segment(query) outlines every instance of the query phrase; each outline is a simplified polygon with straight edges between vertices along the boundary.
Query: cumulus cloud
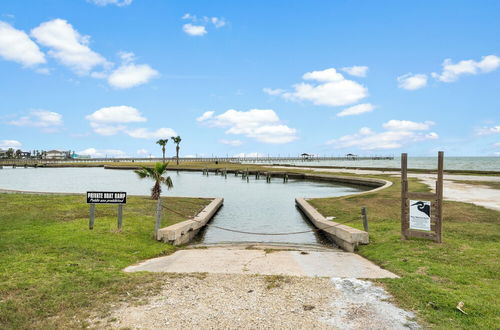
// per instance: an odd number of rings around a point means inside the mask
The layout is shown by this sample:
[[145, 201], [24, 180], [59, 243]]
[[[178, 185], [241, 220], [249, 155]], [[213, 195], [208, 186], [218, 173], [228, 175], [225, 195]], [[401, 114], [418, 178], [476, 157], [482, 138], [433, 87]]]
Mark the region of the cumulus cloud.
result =
[[373, 111], [376, 107], [369, 103], [363, 103], [365, 104], [360, 104], [347, 108], [343, 110], [336, 115], [339, 117], [355, 115], [358, 115], [369, 112]]
[[31, 31], [31, 34], [39, 44], [50, 48], [48, 54], [80, 75], [84, 75], [89, 74], [91, 70], [98, 66], [106, 67], [110, 65], [101, 55], [89, 49], [90, 37], [82, 35], [69, 23], [65, 20], [61, 19], [55, 19], [42, 23]]
[[428, 81], [427, 75], [423, 74], [416, 74], [408, 73], [397, 78], [398, 83], [398, 87], [403, 89], [410, 90], [416, 90], [425, 87], [427, 84], [427, 79]]
[[451, 59], [445, 59], [442, 65], [443, 69], [441, 73], [432, 73], [432, 76], [438, 80], [444, 82], [453, 82], [459, 79], [460, 76], [465, 75], [475, 75], [483, 73], [488, 73], [493, 71], [497, 69], [500, 65], [500, 57], [493, 55], [489, 55], [487, 56], [483, 56], [480, 61], [470, 60], [462, 60], [457, 63], [453, 63]]
[[239, 111], [232, 109], [214, 117], [214, 113], [204, 113], [197, 121], [203, 122], [212, 127], [216, 127], [227, 128], [225, 134], [242, 135], [251, 138], [263, 143], [279, 144], [291, 142], [297, 139], [297, 130], [288, 126], [283, 124], [277, 114], [272, 110], [266, 110], [254, 109], [247, 111]]
[[209, 16], [198, 17], [189, 13], [187, 13], [182, 16], [182, 19], [191, 21], [193, 23], [188, 23], [183, 25], [183, 31], [187, 34], [193, 36], [202, 36], [208, 33], [207, 28], [208, 25], [213, 25], [217, 29], [221, 28], [226, 26], [227, 22], [224, 18], [216, 17], [207, 17]]
[[269, 95], [276, 96], [276, 95], [280, 95], [286, 92], [285, 90], [281, 89], [279, 89], [263, 88], [263, 92], [264, 92]]
[[117, 134], [121, 132], [135, 138], [149, 139], [160, 138], [164, 138], [178, 135], [172, 128], [161, 128], [152, 131], [146, 128], [130, 128], [123, 124], [146, 122], [147, 120], [137, 109], [129, 106], [112, 106], [108, 107], [102, 108], [87, 116], [85, 118], [90, 121], [90, 125], [96, 134], [108, 136]]
[[206, 111], [208, 112], [204, 112], [201, 116], [196, 119], [199, 122], [205, 121], [206, 120], [212, 118], [215, 112], [213, 111]]
[[496, 134], [500, 133], [500, 125], [496, 125], [498, 126], [484, 127], [480, 128], [476, 130], [477, 135], [485, 135]]
[[88, 121], [89, 120], [93, 122], [106, 123], [123, 123], [140, 122], [144, 122], [147, 120], [136, 108], [122, 105], [123, 106], [118, 106], [104, 107], [85, 117]]
[[58, 126], [62, 126], [63, 124], [62, 115], [58, 113], [45, 110], [31, 110], [28, 116], [23, 116], [11, 121], [7, 124], [18, 126], [26, 126], [37, 127], [41, 128], [44, 132], [54, 132]]
[[438, 139], [438, 133], [432, 132], [418, 132], [422, 130], [428, 130], [431, 125], [429, 121], [422, 123], [400, 120], [392, 120], [382, 125], [387, 130], [377, 133], [367, 127], [363, 127], [357, 132], [351, 135], [346, 135], [339, 138], [327, 141], [327, 144], [332, 145], [336, 148], [357, 148], [362, 150], [391, 149], [399, 148], [407, 144], [421, 141]]
[[108, 80], [109, 85], [121, 89], [125, 89], [137, 86], [148, 82], [159, 75], [157, 71], [147, 64], [137, 64], [133, 63], [135, 60], [135, 55], [131, 52], [120, 52], [119, 55], [122, 60], [122, 65], [115, 70], [109, 75]]
[[218, 141], [220, 142], [220, 143], [232, 146], [239, 146], [243, 144], [243, 142], [239, 140], [230, 140], [222, 139]]
[[127, 6], [131, 4], [133, 0], [87, 0], [87, 2], [92, 3], [99, 6], [115, 5], [120, 7], [125, 6]]
[[368, 89], [356, 82], [351, 80], [345, 79], [343, 75], [333, 68], [323, 70], [308, 72], [303, 75], [303, 80], [312, 80], [318, 82], [315, 84], [302, 82], [293, 86], [294, 91], [288, 92], [289, 91], [282, 92], [278, 89], [265, 89], [267, 93], [273, 95], [279, 95], [287, 100], [296, 101], [306, 100], [311, 102], [316, 105], [337, 106], [349, 105], [355, 103], [368, 96]]
[[169, 128], [160, 128], [156, 130], [150, 130], [146, 128], [136, 128], [138, 129], [126, 130], [125, 129], [125, 133], [134, 138], [149, 139], [153, 139], [168, 138], [172, 136], [176, 136], [178, 135], [173, 129]]
[[358, 77], [366, 77], [368, 71], [368, 67], [366, 66], [354, 66], [350, 67], [344, 67], [340, 69], [350, 75]]
[[125, 158], [128, 156], [127, 155], [124, 151], [120, 150], [112, 149], [105, 149], [87, 148], [87, 149], [76, 152], [78, 153], [76, 154], [90, 156], [93, 158]]
[[208, 33], [206, 29], [205, 26], [199, 25], [194, 25], [190, 23], [188, 23], [183, 25], [183, 31], [187, 34], [191, 36], [202, 36]]
[[140, 155], [148, 155], [151, 153], [146, 149], [139, 149], [138, 151], [137, 149], [137, 154]]
[[0, 21], [0, 56], [7, 60], [16, 62], [26, 67], [31, 67], [40, 64], [46, 63], [45, 55], [40, 50], [37, 44], [31, 40], [27, 34], [24, 31], [16, 29], [8, 23]]
[[10, 148], [17, 149], [21, 148], [22, 144], [22, 143], [16, 140], [0, 140], [0, 149], [8, 149]]
[[430, 129], [431, 126], [435, 125], [435, 123], [431, 121], [420, 122], [416, 122], [404, 120], [391, 120], [383, 124], [383, 127], [388, 130], [397, 131], [409, 131], [422, 130], [426, 130]]

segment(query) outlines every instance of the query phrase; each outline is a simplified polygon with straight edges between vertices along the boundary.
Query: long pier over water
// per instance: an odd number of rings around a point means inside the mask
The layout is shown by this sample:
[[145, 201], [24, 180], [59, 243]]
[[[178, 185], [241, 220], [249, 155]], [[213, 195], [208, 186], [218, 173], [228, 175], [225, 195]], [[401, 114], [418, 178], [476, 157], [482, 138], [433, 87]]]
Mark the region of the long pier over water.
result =
[[[179, 162], [208, 162], [231, 163], [268, 163], [299, 162], [322, 161], [345, 161], [368, 160], [391, 160], [395, 158], [391, 156], [386, 156], [362, 157], [354, 156], [330, 157], [326, 156], [322, 157], [277, 157], [272, 156], [268, 157], [179, 157]], [[92, 158], [86, 159], [82, 158], [70, 159], [0, 159], [0, 165], [7, 166], [42, 166], [46, 164], [91, 163], [126, 162], [155, 162], [162, 161], [161, 157], [157, 158]], [[169, 157], [165, 159], [170, 162], [175, 162], [176, 158]]]

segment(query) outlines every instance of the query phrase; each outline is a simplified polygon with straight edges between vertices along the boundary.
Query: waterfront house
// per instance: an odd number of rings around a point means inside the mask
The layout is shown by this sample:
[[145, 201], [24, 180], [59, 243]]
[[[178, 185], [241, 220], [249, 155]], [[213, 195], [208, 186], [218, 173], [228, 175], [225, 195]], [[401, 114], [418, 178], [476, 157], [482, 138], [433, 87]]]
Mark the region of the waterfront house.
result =
[[51, 150], [45, 153], [43, 157], [44, 159], [61, 160], [68, 159], [69, 157], [70, 159], [69, 154], [67, 151]]

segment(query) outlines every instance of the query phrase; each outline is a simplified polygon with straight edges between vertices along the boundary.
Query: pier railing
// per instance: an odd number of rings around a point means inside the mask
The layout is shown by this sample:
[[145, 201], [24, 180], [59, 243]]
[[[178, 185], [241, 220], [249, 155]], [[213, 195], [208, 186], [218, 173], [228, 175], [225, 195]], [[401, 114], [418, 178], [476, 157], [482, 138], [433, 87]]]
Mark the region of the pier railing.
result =
[[[391, 156], [381, 156], [365, 157], [349, 156], [331, 157], [327, 156], [321, 157], [275, 157], [272, 156], [268, 157], [179, 157], [179, 162], [209, 162], [232, 163], [258, 163], [301, 162], [324, 161], [347, 161], [370, 160], [391, 160], [395, 158]], [[0, 159], [0, 165], [5, 166], [34, 166], [47, 164], [86, 163], [90, 163], [129, 162], [133, 163], [138, 162], [158, 162], [164, 160], [160, 157], [156, 158], [92, 158], [86, 159], [82, 158], [68, 159]], [[171, 162], [177, 160], [174, 156], [165, 159]]]

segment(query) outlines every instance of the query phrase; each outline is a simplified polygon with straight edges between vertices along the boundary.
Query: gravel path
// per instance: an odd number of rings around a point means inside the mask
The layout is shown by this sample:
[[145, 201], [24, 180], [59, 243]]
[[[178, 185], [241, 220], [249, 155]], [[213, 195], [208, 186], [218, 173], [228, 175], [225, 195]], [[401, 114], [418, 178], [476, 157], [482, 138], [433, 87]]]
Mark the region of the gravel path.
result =
[[129, 302], [116, 307], [107, 319], [93, 319], [93, 326], [97, 328], [164, 329], [345, 329], [398, 329], [419, 328], [411, 319], [413, 315], [383, 300], [389, 297], [384, 290], [365, 281], [344, 279], [270, 276], [212, 274], [204, 276], [190, 276], [181, 274], [167, 279], [161, 292], [156, 296], [150, 297], [147, 303], [140, 305]]

